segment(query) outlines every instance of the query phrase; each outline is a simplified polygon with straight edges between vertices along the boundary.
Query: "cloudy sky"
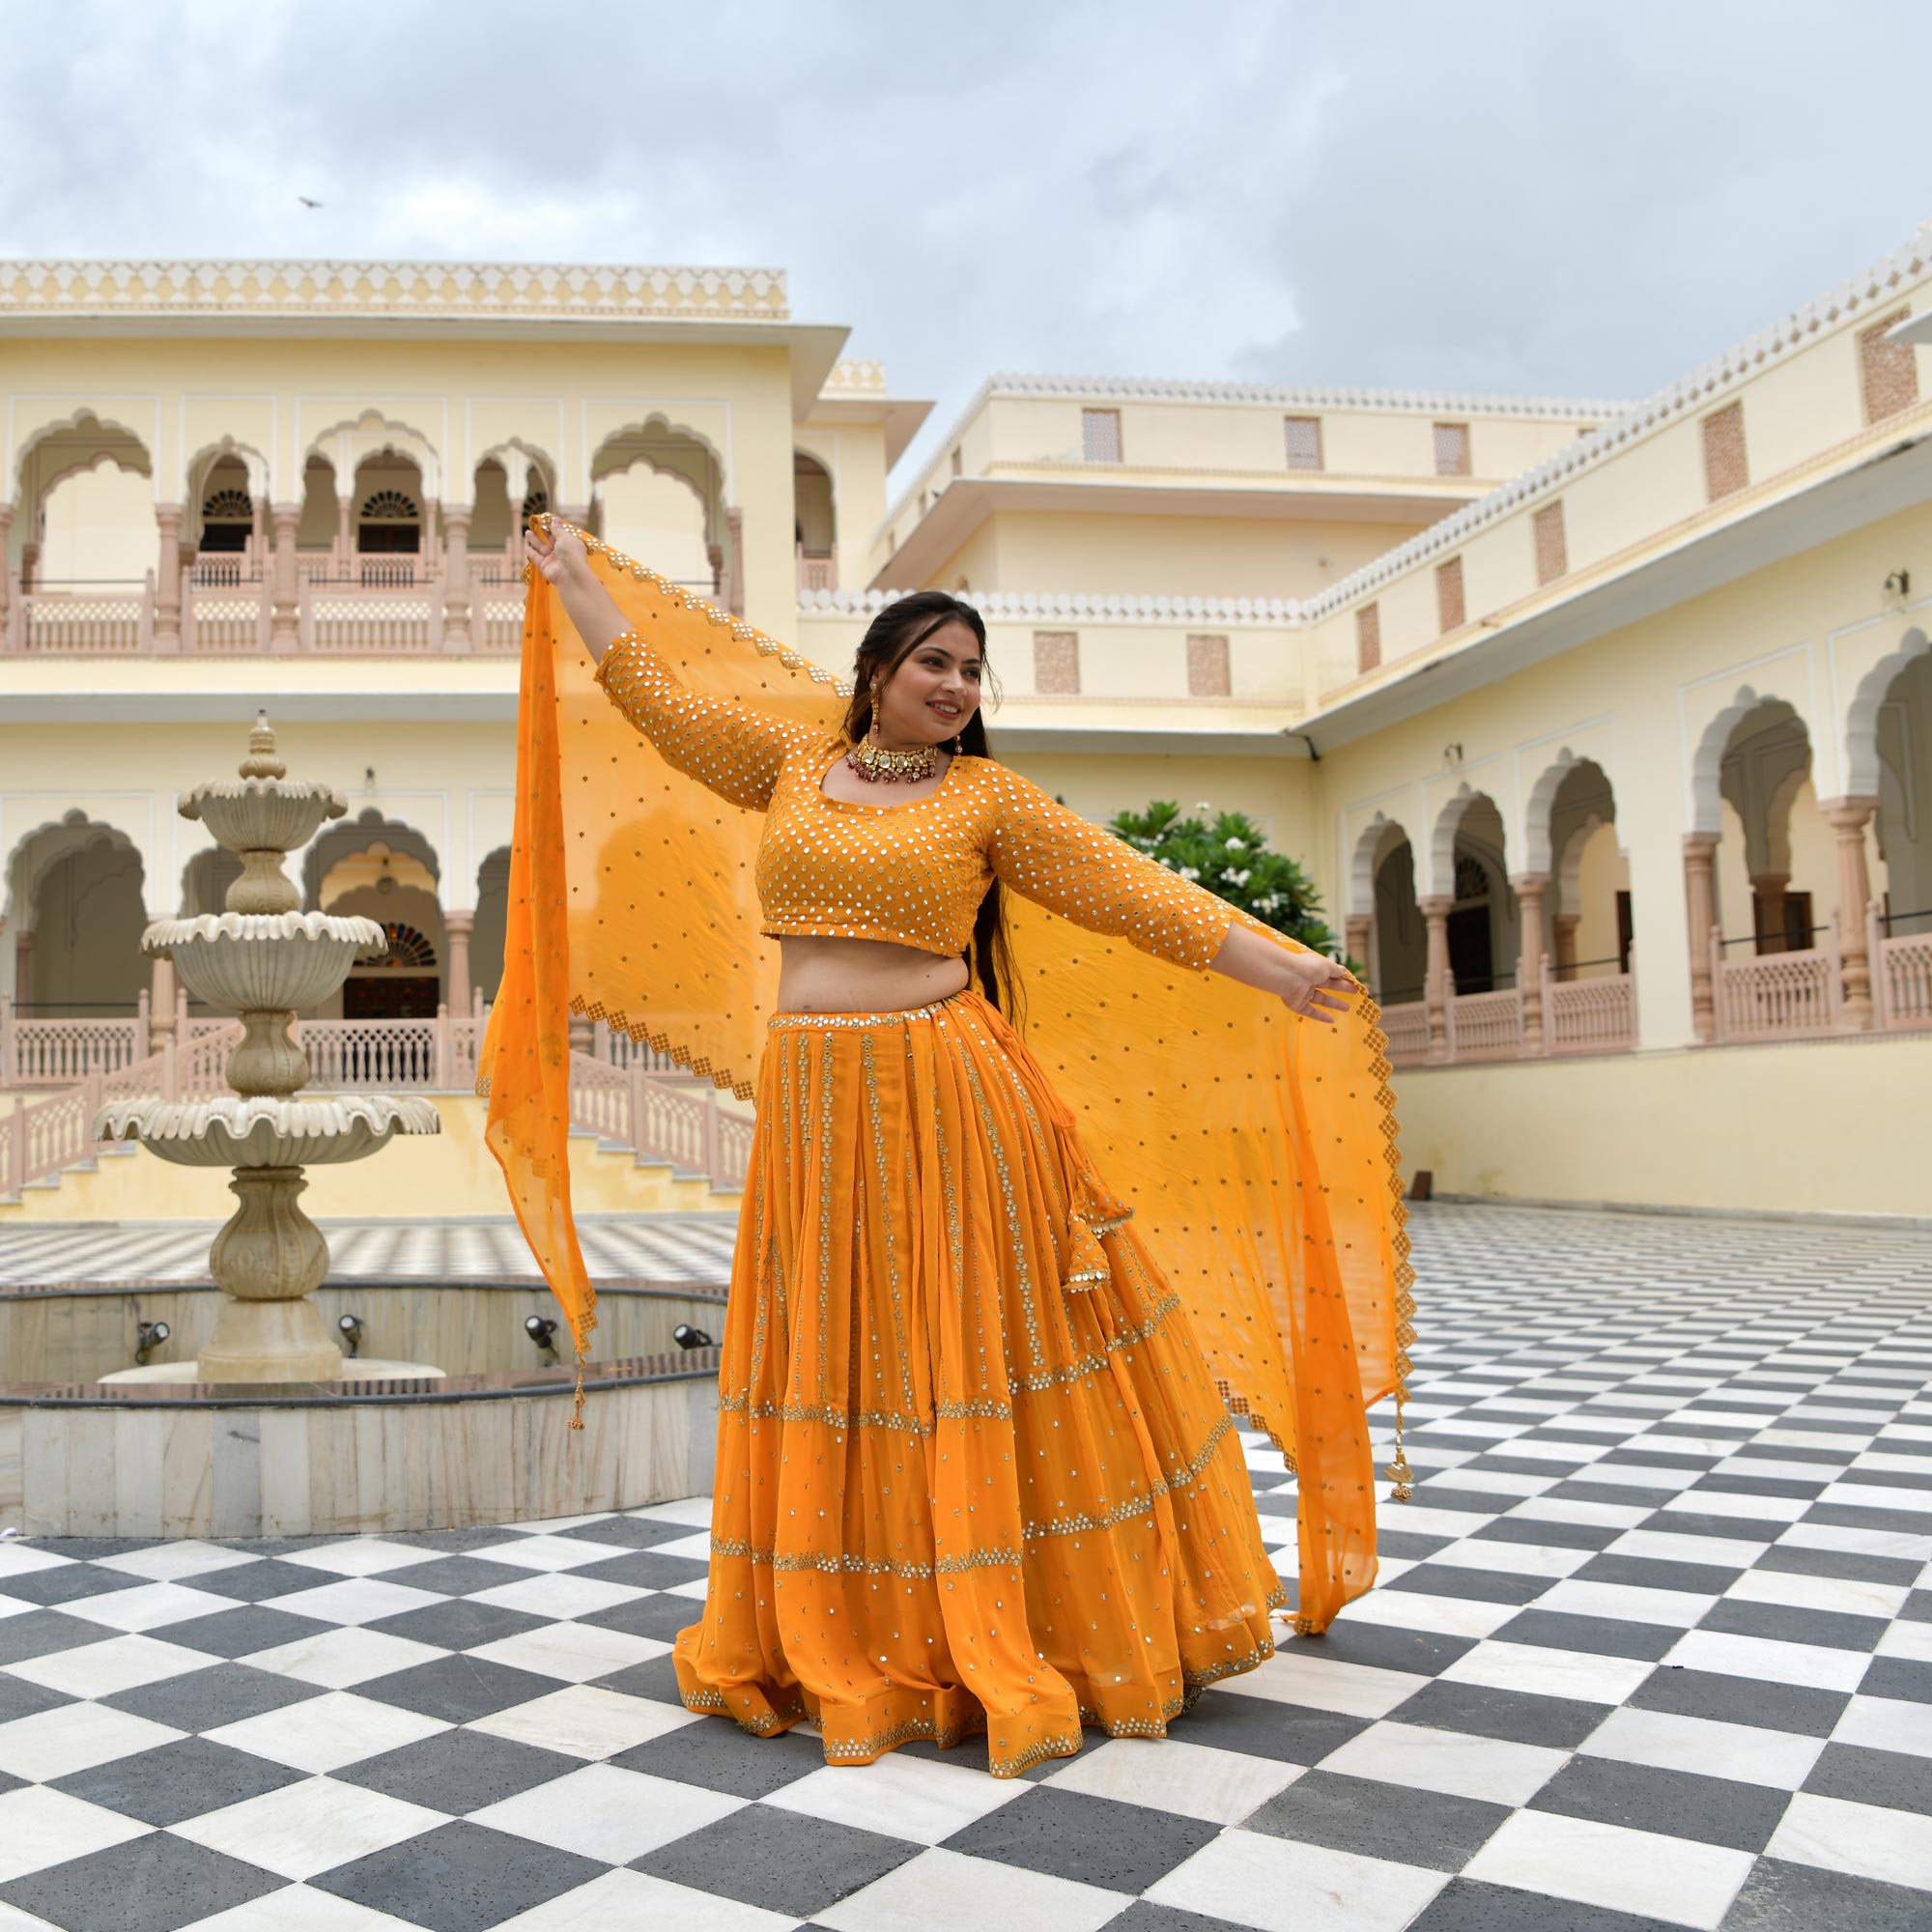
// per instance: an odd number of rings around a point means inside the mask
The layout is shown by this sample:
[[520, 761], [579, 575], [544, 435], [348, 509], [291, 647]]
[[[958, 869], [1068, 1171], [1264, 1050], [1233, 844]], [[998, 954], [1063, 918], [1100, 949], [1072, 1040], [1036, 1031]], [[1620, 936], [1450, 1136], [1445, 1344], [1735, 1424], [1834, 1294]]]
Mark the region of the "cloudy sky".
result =
[[851, 325], [850, 353], [884, 357], [895, 390], [936, 398], [939, 429], [992, 369], [1638, 396], [1902, 243], [1932, 211], [1923, 120], [1907, 105], [1932, 53], [1932, 11], [1919, 0], [1596, 0], [1186, 1], [984, 0], [942, 10], [904, 0], [689, 0], [682, 6], [388, 2], [359, 9], [229, 0], [0, 4], [0, 254], [474, 257], [783, 266], [800, 318]]

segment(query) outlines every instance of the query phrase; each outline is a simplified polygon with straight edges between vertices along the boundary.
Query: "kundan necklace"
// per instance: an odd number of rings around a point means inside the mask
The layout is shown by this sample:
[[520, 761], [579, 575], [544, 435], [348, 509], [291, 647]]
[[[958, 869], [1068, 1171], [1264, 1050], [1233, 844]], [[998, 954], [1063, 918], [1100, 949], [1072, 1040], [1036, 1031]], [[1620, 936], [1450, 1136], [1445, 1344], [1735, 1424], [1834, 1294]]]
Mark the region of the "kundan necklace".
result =
[[849, 767], [862, 779], [870, 782], [917, 782], [932, 777], [937, 770], [937, 747], [926, 745], [906, 751], [887, 749], [878, 743], [874, 731], [851, 747], [846, 759]]

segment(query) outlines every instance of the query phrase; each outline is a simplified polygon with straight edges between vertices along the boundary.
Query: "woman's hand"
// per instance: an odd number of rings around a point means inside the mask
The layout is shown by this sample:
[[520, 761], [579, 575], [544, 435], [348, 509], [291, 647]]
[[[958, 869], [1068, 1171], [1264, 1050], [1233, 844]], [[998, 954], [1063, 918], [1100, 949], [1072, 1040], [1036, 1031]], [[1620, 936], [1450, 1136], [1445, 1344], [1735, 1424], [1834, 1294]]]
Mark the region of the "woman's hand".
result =
[[582, 537], [573, 529], [554, 524], [554, 540], [548, 539], [533, 526], [526, 527], [525, 537], [526, 558], [550, 583], [556, 584], [573, 580], [588, 570], [588, 553]]
[[1279, 989], [1283, 1003], [1299, 1016], [1332, 1026], [1337, 1015], [1348, 1011], [1348, 1000], [1364, 990], [1350, 973], [1317, 952], [1287, 953], [1281, 961], [1287, 984]]

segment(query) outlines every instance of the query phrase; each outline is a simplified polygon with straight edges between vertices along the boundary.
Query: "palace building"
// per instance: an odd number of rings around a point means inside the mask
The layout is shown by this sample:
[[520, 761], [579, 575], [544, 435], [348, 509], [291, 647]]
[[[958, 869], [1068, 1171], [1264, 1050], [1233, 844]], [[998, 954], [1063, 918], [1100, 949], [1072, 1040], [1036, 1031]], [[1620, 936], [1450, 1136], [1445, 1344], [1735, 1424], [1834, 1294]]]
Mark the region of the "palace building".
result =
[[[377, 918], [390, 938], [302, 1028], [319, 1074], [440, 1090], [452, 1119], [502, 957], [526, 515], [551, 506], [841, 672], [870, 613], [896, 591], [943, 586], [983, 611], [1002, 698], [988, 722], [999, 753], [1094, 820], [1161, 798], [1248, 810], [1311, 871], [1383, 1005], [1409, 1167], [1454, 1194], [1719, 1208], [1932, 1215], [1932, 1186], [1910, 1126], [1932, 1076], [1932, 415], [1918, 357], [1932, 341], [1932, 230], [1645, 400], [1566, 399], [994, 375], [897, 490], [888, 483], [932, 406], [893, 394], [880, 364], [840, 359], [846, 328], [794, 321], [780, 271], [424, 263], [0, 262], [0, 1218], [134, 1214], [77, 1122], [116, 1081], [190, 1087], [226, 1017], [194, 1009], [138, 942], [148, 921], [217, 908], [236, 865], [173, 810], [178, 788], [233, 770], [259, 707], [295, 773], [339, 784], [351, 806], [292, 866], [311, 907]], [[729, 1185], [712, 1101], [590, 1028], [578, 1042], [586, 1094], [623, 1087], [627, 1145]], [[439, 1212], [502, 1211], [491, 1171]]]

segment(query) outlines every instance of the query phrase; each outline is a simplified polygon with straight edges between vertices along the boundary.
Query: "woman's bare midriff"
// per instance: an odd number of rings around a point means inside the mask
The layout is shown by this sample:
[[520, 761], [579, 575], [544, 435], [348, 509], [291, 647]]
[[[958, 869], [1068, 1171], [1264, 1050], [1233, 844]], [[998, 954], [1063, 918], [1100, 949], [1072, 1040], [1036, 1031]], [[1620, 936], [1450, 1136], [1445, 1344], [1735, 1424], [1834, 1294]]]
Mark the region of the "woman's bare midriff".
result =
[[891, 1012], [916, 1009], [949, 997], [968, 986], [970, 977], [966, 961], [956, 956], [936, 954], [895, 943], [847, 938], [796, 936], [781, 938], [781, 978], [778, 1001], [779, 1011], [800, 1013]]

